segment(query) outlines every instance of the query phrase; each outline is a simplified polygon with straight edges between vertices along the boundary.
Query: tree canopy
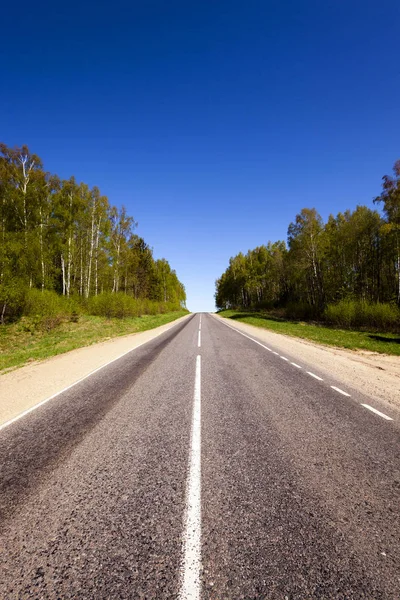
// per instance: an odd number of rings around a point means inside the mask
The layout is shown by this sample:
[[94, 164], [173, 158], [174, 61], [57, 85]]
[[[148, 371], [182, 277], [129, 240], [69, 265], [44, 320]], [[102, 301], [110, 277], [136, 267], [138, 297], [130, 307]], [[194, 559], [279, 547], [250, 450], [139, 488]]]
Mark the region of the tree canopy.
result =
[[394, 166], [394, 177], [384, 176], [382, 193], [374, 201], [383, 204], [383, 215], [365, 206], [358, 206], [352, 211], [330, 215], [325, 224], [315, 208], [303, 208], [288, 228], [288, 246], [284, 241], [272, 242], [231, 258], [227, 269], [216, 282], [216, 304], [218, 308], [255, 308], [284, 306], [292, 302], [305, 304], [311, 307], [315, 314], [321, 313], [326, 305], [348, 299], [370, 302], [395, 302], [400, 305], [400, 160]]
[[74, 177], [64, 180], [45, 171], [41, 160], [25, 146], [12, 148], [0, 143], [0, 301], [3, 308], [6, 297], [23, 287], [52, 290], [63, 296], [77, 295], [86, 299], [104, 292], [123, 292], [136, 298], [155, 300], [179, 307], [184, 306], [186, 299], [185, 288], [165, 258], [155, 261], [151, 247], [135, 232], [137, 224], [124, 207], [113, 206], [97, 187], [90, 188], [87, 184], [77, 182]]

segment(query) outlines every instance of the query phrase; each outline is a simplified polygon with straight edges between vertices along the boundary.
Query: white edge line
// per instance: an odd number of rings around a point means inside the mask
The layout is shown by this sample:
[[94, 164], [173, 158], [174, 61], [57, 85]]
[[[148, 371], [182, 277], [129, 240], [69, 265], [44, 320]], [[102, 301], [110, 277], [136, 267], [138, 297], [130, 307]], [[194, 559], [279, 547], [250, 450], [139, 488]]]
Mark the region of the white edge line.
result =
[[347, 397], [351, 397], [351, 395], [346, 392], [335, 386], [333, 386], [331, 385], [330, 387], [339, 393]]
[[[222, 320], [220, 322], [241, 335], [251, 340], [266, 349], [271, 351], [271, 349], [249, 336], [241, 332], [235, 328], [229, 325]], [[360, 404], [364, 407], [380, 416], [386, 420], [393, 421], [393, 419], [370, 406], [366, 404]], [[339, 393], [347, 397], [351, 397], [351, 395], [337, 387], [331, 385], [330, 387]], [[323, 379], [316, 375], [311, 372], [307, 372], [307, 373], [318, 380], [323, 381]], [[302, 369], [301, 366], [293, 362], [290, 363], [298, 369]], [[279, 356], [279, 353], [272, 351], [275, 354]]]
[[189, 468], [186, 491], [186, 514], [182, 547], [181, 582], [179, 600], [200, 600], [201, 546], [201, 358], [198, 354], [196, 361], [196, 369], [194, 395]]
[[272, 352], [275, 354], [279, 355], [278, 353], [273, 351], [268, 347], [263, 344], [257, 340], [240, 331], [226, 323], [222, 320], [218, 321], [220, 322], [226, 326], [244, 337], [245, 337], [267, 350]]
[[12, 424], [45, 404], [63, 393], [67, 391], [91, 376], [97, 372], [113, 363], [142, 346], [154, 340], [160, 335], [164, 333], [177, 324], [175, 322], [172, 327], [159, 333], [151, 339], [141, 343], [134, 348], [132, 348], [106, 363], [97, 368], [51, 396], [43, 400], [9, 420], [4, 423], [0, 425], [0, 431], [1, 431]]
[[393, 421], [394, 420], [390, 417], [381, 412], [367, 404], [361, 404], [361, 405], [374, 413], [378, 415], [384, 419], [389, 421]]
[[275, 351], [273, 351], [273, 355], [274, 354], [278, 356], [279, 356], [279, 353]]
[[311, 372], [307, 371], [305, 372], [314, 378], [320, 381], [323, 381], [323, 379], [317, 375]]
[[280, 356], [282, 360], [283, 359], [285, 361], [289, 362], [289, 359], [283, 356]]

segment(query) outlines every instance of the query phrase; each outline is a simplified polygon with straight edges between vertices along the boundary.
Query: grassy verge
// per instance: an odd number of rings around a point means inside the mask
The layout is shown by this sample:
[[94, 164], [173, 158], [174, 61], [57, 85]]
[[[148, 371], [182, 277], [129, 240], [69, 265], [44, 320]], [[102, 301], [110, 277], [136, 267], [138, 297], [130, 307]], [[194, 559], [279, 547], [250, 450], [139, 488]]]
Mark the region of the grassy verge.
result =
[[270, 330], [279, 333], [310, 340], [322, 344], [356, 350], [359, 349], [394, 355], [400, 355], [400, 336], [397, 334], [342, 330], [319, 325], [280, 319], [261, 313], [254, 313], [226, 310], [219, 313], [220, 316]]
[[32, 331], [24, 319], [14, 324], [0, 326], [0, 371], [21, 366], [29, 362], [40, 360], [78, 348], [124, 335], [143, 331], [163, 325], [185, 315], [188, 311], [179, 311], [164, 314], [118, 319], [108, 319], [104, 317], [88, 316], [82, 316], [77, 323], [67, 321], [63, 322], [55, 329], [49, 332]]

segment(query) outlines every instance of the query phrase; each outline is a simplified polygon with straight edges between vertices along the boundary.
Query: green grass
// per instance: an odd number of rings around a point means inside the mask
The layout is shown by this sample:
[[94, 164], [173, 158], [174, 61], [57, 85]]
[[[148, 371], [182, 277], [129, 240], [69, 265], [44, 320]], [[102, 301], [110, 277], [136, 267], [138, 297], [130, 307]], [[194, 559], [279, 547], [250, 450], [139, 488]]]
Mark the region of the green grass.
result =
[[263, 328], [279, 333], [314, 341], [321, 344], [340, 347], [355, 350], [363, 350], [394, 355], [400, 355], [400, 334], [354, 331], [337, 329], [315, 324], [310, 324], [302, 322], [290, 321], [274, 317], [267, 314], [244, 312], [231, 310], [219, 311], [219, 315], [223, 317], [233, 319], [251, 325]]
[[50, 332], [44, 332], [33, 328], [30, 319], [22, 319], [17, 323], [0, 326], [0, 372], [22, 366], [30, 362], [42, 360], [49, 357], [67, 352], [71, 350], [120, 336], [143, 331], [163, 325], [187, 314], [186, 310], [163, 314], [119, 319], [108, 319], [104, 317], [88, 316], [81, 316], [78, 322], [74, 323], [66, 320]]

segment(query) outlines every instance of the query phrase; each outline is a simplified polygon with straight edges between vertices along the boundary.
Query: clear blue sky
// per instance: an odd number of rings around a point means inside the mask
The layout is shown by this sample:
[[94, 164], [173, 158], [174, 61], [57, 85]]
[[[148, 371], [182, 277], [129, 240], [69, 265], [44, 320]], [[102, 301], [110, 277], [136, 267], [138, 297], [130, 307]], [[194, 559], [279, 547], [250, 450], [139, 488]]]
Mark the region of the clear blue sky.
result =
[[0, 124], [0, 140], [10, 145], [26, 144], [41, 157], [48, 171], [97, 185], [113, 204], [124, 204], [139, 223], [138, 232], [154, 249], [155, 258], [166, 257], [187, 288], [188, 306], [192, 311], [214, 310], [214, 282], [227, 266], [229, 257], [271, 240], [286, 239], [287, 227], [303, 207], [316, 207], [324, 217], [360, 203], [370, 205], [379, 191], [381, 178], [400, 156], [400, 84], [399, 39], [400, 3], [396, 0], [259, 0], [178, 0], [31, 2], [24, 1], [2, 6]]

